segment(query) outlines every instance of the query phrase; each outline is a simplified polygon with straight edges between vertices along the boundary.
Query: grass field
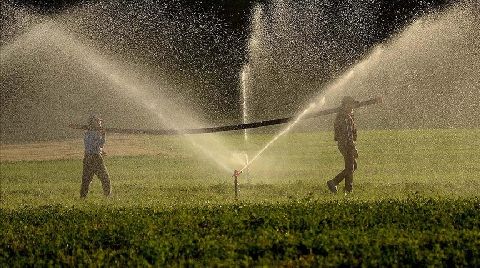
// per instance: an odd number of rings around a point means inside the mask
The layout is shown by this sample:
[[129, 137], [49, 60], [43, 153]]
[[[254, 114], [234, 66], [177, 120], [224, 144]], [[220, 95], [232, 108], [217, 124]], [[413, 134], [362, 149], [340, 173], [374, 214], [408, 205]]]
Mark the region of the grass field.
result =
[[[1, 146], [1, 213], [0, 262], [21, 265], [36, 263], [57, 264], [156, 265], [270, 265], [274, 266], [423, 264], [428, 265], [480, 265], [480, 193], [480, 129], [412, 130], [366, 131], [360, 133], [358, 144], [359, 154], [359, 169], [355, 174], [353, 195], [347, 197], [329, 194], [325, 185], [343, 166], [330, 132], [292, 133], [282, 138], [256, 162], [251, 165], [248, 176], [240, 175], [240, 197], [235, 201], [232, 176], [195, 150], [185, 146], [181, 137], [113, 136], [108, 141], [106, 163], [112, 179], [113, 196], [107, 199], [102, 197], [100, 182], [95, 178], [87, 200], [79, 200], [81, 169], [82, 140]], [[270, 134], [251, 134], [248, 150], [250, 156], [272, 138]], [[221, 135], [233, 151], [244, 146], [242, 135]]]

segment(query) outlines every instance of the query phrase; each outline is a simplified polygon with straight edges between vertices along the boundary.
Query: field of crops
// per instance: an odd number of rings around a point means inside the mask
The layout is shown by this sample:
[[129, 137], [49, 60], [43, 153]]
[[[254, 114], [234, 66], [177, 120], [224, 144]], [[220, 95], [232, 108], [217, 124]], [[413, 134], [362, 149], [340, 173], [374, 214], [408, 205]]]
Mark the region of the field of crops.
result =
[[[275, 266], [400, 265], [404, 264], [480, 266], [480, 179], [480, 130], [453, 130], [436, 130], [365, 131], [359, 137], [359, 169], [356, 173], [353, 196], [330, 195], [324, 183], [341, 169], [342, 161], [329, 132], [293, 133], [281, 139], [250, 168], [248, 176], [240, 176], [240, 198], [235, 201], [231, 174], [220, 169], [207, 158], [197, 157], [198, 153], [184, 145], [180, 137], [111, 137], [106, 148], [111, 154], [105, 159], [112, 179], [113, 196], [107, 199], [102, 196], [100, 182], [95, 179], [87, 200], [79, 200], [81, 166], [81, 140], [53, 144], [64, 151], [47, 157], [53, 143], [14, 145], [2, 145], [1, 182], [0, 265], [24, 266], [30, 264], [104, 264], [110, 266], [165, 265], [218, 265], [235, 266], [268, 265]], [[249, 154], [261, 148], [272, 136], [267, 134], [257, 134], [250, 137]], [[244, 144], [241, 135], [224, 135], [223, 139], [234, 148]]]

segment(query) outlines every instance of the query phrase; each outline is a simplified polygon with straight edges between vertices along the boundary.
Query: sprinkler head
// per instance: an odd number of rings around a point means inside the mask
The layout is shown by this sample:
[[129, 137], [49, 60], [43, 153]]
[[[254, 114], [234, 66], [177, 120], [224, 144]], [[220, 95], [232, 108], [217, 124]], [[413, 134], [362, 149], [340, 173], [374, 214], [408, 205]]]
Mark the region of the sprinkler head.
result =
[[234, 170], [233, 177], [238, 177], [242, 172], [243, 171]]

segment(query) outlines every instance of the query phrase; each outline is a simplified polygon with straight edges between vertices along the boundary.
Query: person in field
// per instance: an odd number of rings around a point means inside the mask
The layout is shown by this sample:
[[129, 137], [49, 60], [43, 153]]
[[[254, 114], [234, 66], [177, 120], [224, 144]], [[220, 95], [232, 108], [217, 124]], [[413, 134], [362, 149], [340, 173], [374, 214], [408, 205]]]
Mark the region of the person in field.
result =
[[351, 193], [353, 188], [353, 174], [357, 167], [357, 163], [358, 153], [356, 147], [357, 132], [354, 120], [353, 109], [359, 103], [349, 96], [345, 96], [342, 100], [340, 111], [338, 112], [334, 122], [334, 139], [337, 143], [338, 148], [344, 159], [344, 169], [331, 180], [327, 181], [327, 186], [330, 191], [337, 194], [337, 186], [345, 179], [345, 194]]
[[111, 189], [109, 175], [103, 160], [103, 156], [104, 154], [103, 149], [105, 142], [106, 135], [102, 125], [102, 120], [100, 117], [93, 115], [88, 119], [88, 126], [84, 136], [84, 140], [85, 152], [83, 162], [83, 173], [80, 194], [80, 198], [86, 198], [94, 175], [96, 175], [101, 180], [104, 196], [111, 196]]

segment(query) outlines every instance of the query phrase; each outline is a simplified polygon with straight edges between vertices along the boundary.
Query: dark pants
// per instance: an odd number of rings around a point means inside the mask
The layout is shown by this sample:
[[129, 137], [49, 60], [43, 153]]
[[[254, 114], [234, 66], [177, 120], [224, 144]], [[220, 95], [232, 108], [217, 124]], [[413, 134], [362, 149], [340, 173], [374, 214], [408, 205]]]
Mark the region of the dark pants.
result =
[[111, 190], [109, 176], [107, 170], [103, 161], [103, 157], [99, 154], [85, 154], [83, 161], [83, 172], [81, 188], [80, 193], [81, 198], [85, 198], [88, 193], [90, 184], [93, 180], [93, 176], [96, 175], [101, 181], [104, 195], [108, 197], [111, 193]]
[[344, 169], [332, 180], [335, 186], [341, 183], [341, 181], [345, 180], [345, 192], [351, 192], [353, 188], [353, 174], [357, 167], [356, 156], [357, 158], [356, 148], [350, 148], [338, 142], [338, 148], [340, 152], [344, 158]]

